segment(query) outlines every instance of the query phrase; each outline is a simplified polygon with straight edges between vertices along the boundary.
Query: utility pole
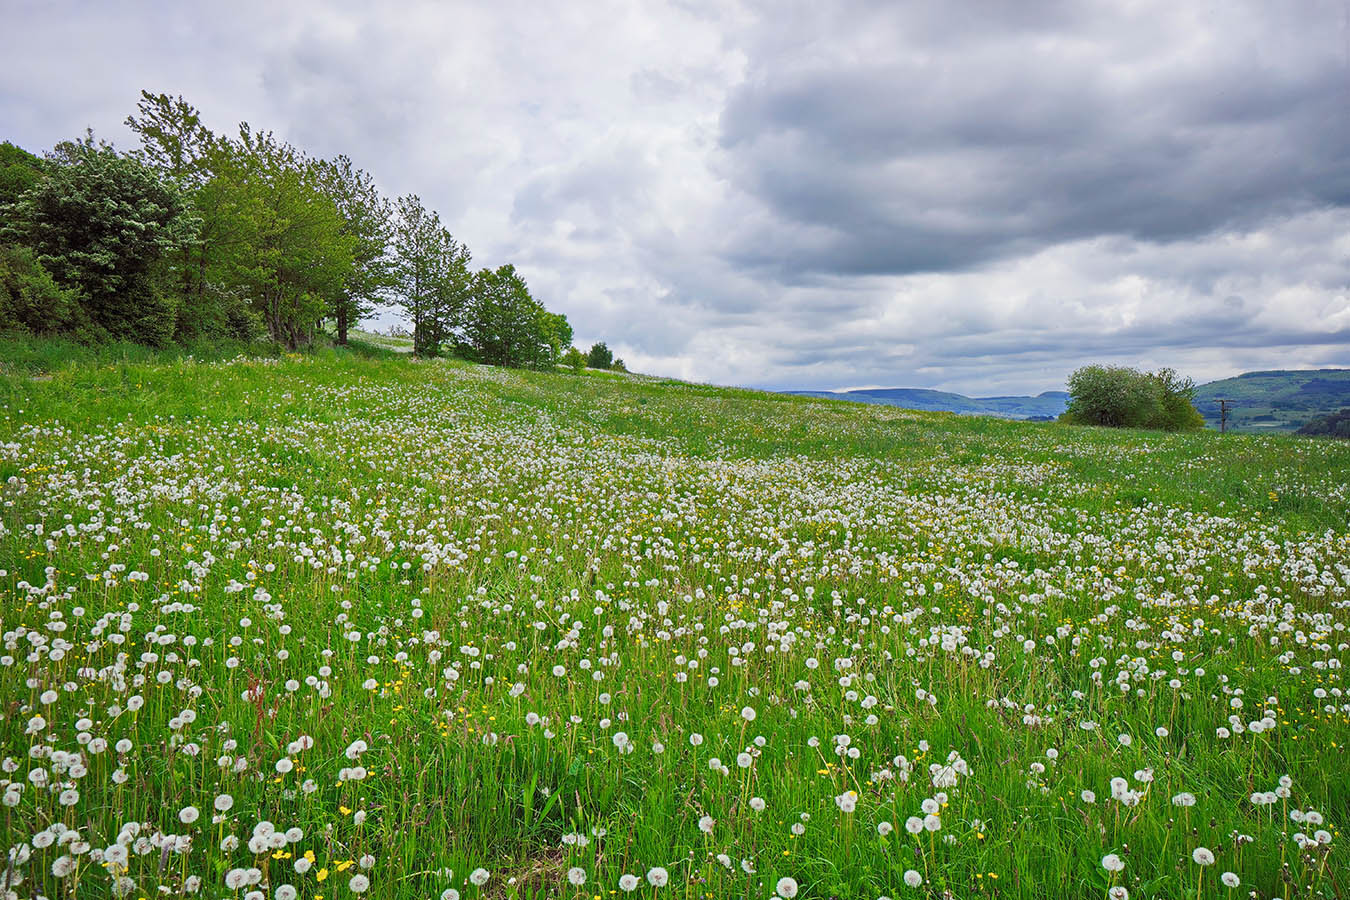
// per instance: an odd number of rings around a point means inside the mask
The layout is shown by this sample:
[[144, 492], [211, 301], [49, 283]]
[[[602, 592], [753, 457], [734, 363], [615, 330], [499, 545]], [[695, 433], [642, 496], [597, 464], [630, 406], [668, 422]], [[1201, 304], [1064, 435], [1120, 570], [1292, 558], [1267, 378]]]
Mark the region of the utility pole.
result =
[[1224, 398], [1215, 398], [1219, 404], [1221, 416], [1221, 433], [1226, 432], [1226, 425], [1229, 415], [1229, 404], [1234, 401]]

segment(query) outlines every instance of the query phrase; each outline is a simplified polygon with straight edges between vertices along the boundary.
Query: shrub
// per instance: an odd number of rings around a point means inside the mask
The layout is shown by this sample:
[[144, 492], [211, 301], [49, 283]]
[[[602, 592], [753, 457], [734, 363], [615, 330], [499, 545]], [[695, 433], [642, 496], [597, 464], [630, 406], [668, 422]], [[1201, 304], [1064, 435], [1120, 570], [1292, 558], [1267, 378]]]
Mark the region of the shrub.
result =
[[13, 245], [0, 245], [0, 329], [37, 333], [55, 333], [68, 330], [74, 323], [77, 311], [77, 292], [60, 287], [30, 249]]
[[561, 360], [562, 364], [572, 369], [575, 373], [579, 373], [586, 366], [587, 360], [586, 356], [576, 347], [572, 345], [563, 355]]
[[1193, 404], [1195, 386], [1190, 378], [1182, 378], [1172, 369], [1164, 368], [1153, 374], [1126, 367], [1090, 365], [1074, 371], [1068, 382], [1070, 401], [1061, 421], [1071, 424], [1156, 429], [1171, 431], [1190, 431], [1202, 429], [1205, 421]]

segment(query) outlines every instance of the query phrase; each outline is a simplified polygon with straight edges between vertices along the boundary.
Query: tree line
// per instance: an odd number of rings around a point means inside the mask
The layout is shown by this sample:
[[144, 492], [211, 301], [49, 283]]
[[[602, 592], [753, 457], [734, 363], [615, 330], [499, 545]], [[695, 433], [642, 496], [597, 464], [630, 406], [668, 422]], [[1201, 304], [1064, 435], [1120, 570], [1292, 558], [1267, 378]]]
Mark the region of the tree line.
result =
[[85, 342], [124, 340], [156, 346], [224, 338], [250, 343], [268, 339], [292, 351], [310, 345], [329, 322], [339, 343], [380, 302], [398, 306], [410, 321], [415, 353], [425, 355], [450, 352], [488, 364], [552, 368], [570, 348], [574, 331], [564, 315], [547, 311], [512, 265], [473, 270], [470, 251], [414, 193], [391, 200], [380, 193], [372, 176], [344, 155], [321, 160], [243, 122], [233, 135], [216, 134], [205, 126], [197, 109], [182, 98], [143, 91], [135, 113], [125, 120], [142, 145], [125, 153], [88, 133], [38, 157], [9, 143], [0, 144], [0, 330], [67, 336]]

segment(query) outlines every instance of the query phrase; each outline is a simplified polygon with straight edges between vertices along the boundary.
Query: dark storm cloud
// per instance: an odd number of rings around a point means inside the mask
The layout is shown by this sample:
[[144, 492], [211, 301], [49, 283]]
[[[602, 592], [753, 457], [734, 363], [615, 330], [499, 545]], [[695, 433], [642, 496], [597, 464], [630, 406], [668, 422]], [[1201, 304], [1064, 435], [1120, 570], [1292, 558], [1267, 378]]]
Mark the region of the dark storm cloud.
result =
[[[742, 239], [725, 253], [734, 264], [764, 267], [790, 280], [810, 272], [888, 274], [954, 270], [1084, 237], [1118, 234], [1145, 241], [1169, 241], [1229, 229], [1253, 229], [1272, 217], [1350, 203], [1350, 87], [1342, 6], [1303, 4], [1297, 16], [1245, 4], [1225, 5], [1223, 15], [1188, 23], [1153, 6], [1132, 17], [1106, 5], [1063, 21], [1048, 7], [1035, 7], [1020, 32], [961, 29], [972, 21], [953, 6], [949, 19], [873, 14], [860, 26], [880, 31], [884, 55], [827, 54], [799, 64], [790, 53], [761, 60], [728, 103], [721, 120], [725, 170], [733, 183], [775, 213], [776, 229]], [[938, 33], [949, 41], [926, 45]]]

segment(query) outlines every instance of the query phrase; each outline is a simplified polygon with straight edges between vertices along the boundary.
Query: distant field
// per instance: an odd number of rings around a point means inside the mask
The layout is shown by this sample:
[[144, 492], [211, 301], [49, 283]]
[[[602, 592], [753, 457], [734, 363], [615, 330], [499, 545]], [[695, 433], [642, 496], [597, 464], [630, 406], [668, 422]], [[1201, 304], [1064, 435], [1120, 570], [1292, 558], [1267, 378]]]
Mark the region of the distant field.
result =
[[1350, 655], [1350, 444], [1275, 436], [1119, 432], [921, 412], [615, 376], [523, 373], [443, 361], [336, 352], [262, 360], [99, 363], [0, 378], [1, 757], [8, 886], [18, 897], [434, 897], [929, 898], [1347, 897], [1350, 710], [1344, 665]]

